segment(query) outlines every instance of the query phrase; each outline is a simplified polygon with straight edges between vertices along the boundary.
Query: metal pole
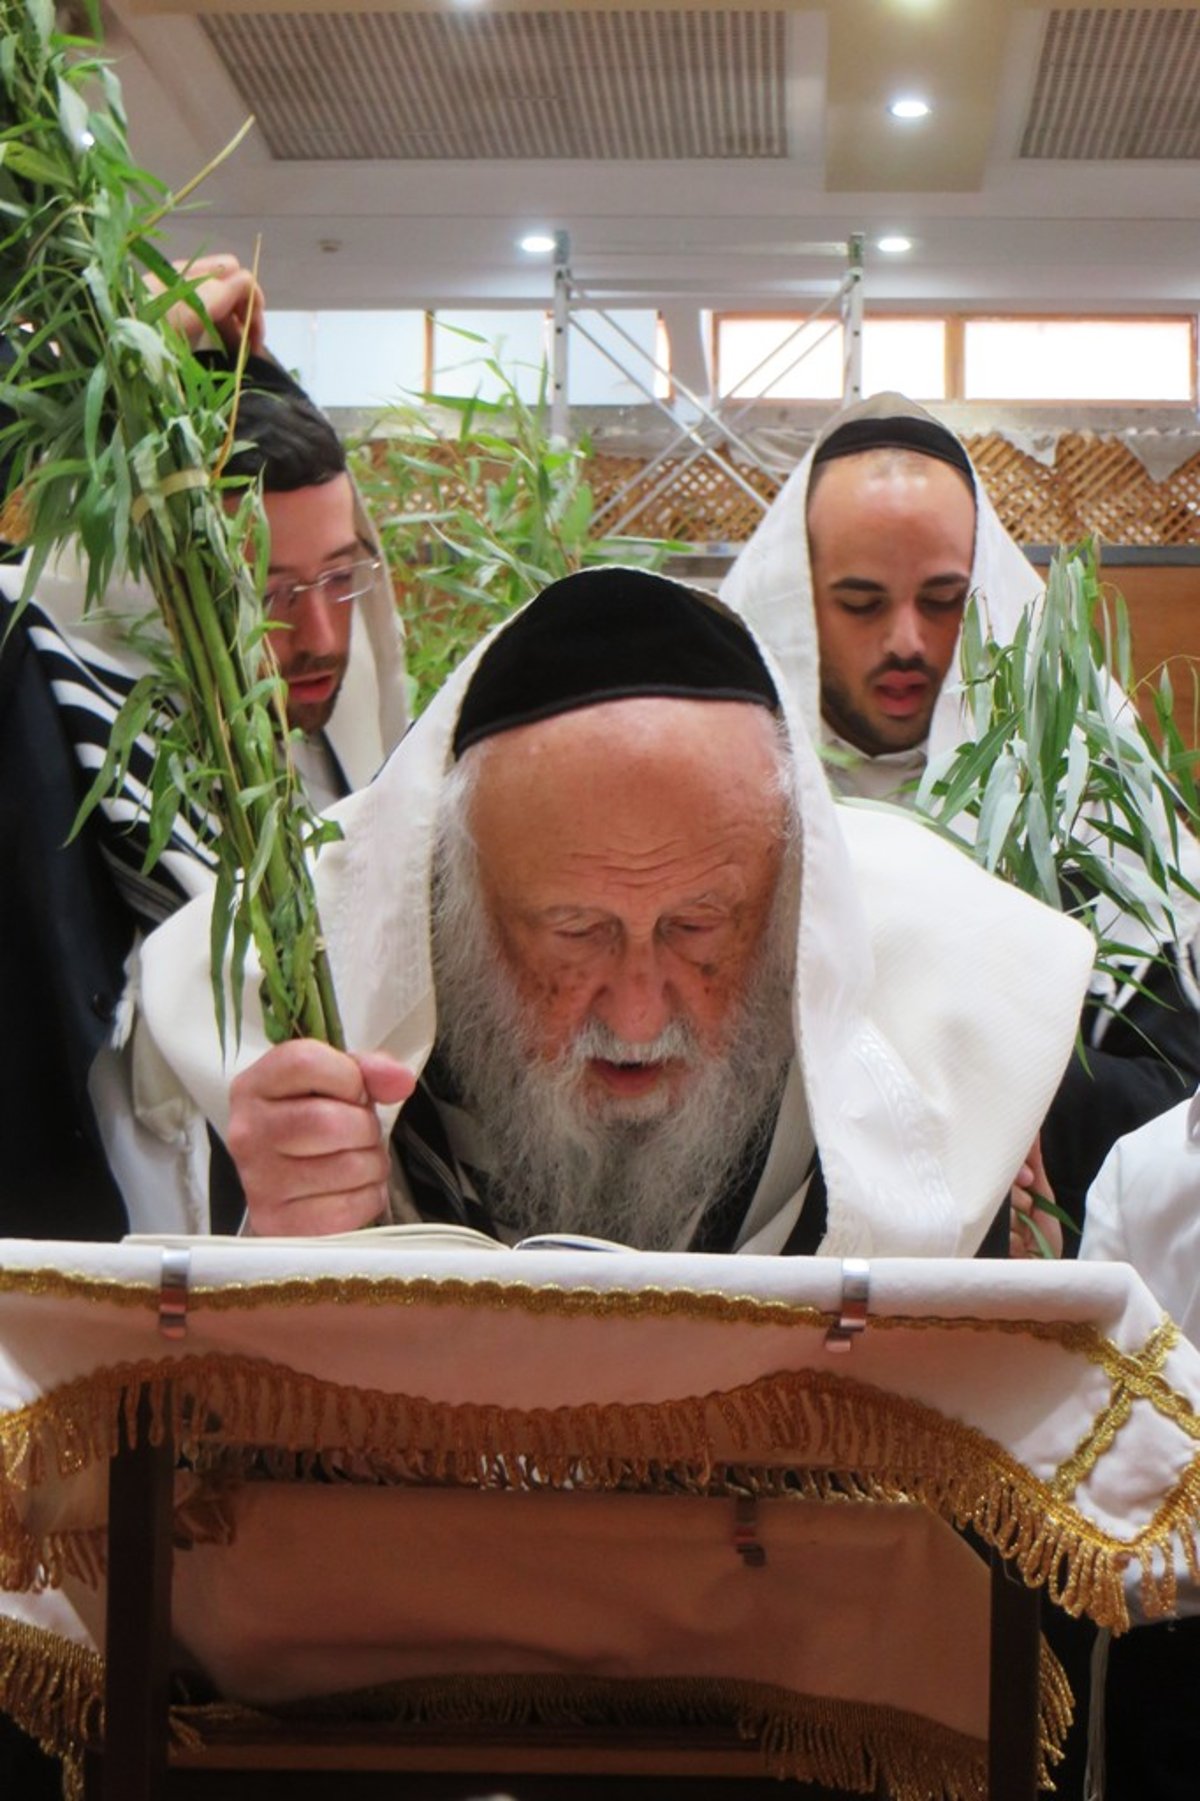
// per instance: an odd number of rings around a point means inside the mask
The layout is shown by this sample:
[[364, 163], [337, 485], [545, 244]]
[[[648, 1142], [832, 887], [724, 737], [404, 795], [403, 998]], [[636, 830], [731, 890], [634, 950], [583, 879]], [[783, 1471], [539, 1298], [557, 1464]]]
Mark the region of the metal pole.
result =
[[864, 254], [864, 234], [851, 234], [848, 243], [848, 268], [843, 308], [844, 338], [844, 366], [843, 403], [848, 404], [861, 400], [863, 395], [862, 350]]
[[568, 231], [560, 230], [554, 233], [555, 247], [551, 413], [551, 432], [553, 441], [565, 444], [569, 437], [569, 337], [571, 294], [570, 239]]
[[[748, 461], [759, 464], [767, 474], [771, 473], [761, 462], [752, 446], [733, 435], [719, 410], [714, 410], [676, 375], [672, 378], [677, 392], [696, 409], [702, 419], [710, 424], [736, 447]], [[590, 304], [611, 330], [656, 370], [661, 368], [654, 356], [646, 351], [618, 322], [610, 313], [588, 301], [588, 297], [583, 290], [575, 288], [576, 298]], [[592, 339], [596, 346], [617, 367], [632, 380], [637, 380], [608, 347]], [[661, 409], [673, 417], [670, 406], [639, 383]], [[582, 331], [582, 327], [577, 324], [576, 329]]]

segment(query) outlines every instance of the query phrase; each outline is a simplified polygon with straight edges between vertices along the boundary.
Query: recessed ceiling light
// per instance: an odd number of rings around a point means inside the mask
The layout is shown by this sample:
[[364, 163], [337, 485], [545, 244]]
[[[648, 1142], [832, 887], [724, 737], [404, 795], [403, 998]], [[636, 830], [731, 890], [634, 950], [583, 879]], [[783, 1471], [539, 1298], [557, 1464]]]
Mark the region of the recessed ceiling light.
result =
[[915, 120], [928, 116], [931, 109], [927, 102], [916, 96], [902, 96], [888, 103], [888, 111], [895, 118], [901, 120]]
[[905, 236], [896, 234], [884, 236], [877, 240], [877, 249], [886, 254], [903, 254], [912, 248], [912, 241]]
[[531, 233], [522, 238], [519, 242], [519, 247], [528, 254], [546, 254], [552, 252], [555, 247], [555, 236], [545, 233]]

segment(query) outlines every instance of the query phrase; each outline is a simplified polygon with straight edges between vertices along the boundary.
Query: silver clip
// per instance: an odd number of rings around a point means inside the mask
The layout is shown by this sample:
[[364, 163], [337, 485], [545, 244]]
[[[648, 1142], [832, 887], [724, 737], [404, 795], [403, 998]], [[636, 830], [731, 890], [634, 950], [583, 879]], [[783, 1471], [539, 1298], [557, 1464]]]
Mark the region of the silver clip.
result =
[[856, 1336], [865, 1330], [868, 1319], [870, 1265], [866, 1259], [848, 1258], [842, 1260], [842, 1290], [838, 1322], [827, 1331], [825, 1349], [833, 1353], [844, 1353], [849, 1351]]
[[736, 1552], [747, 1566], [756, 1568], [764, 1566], [767, 1560], [766, 1551], [758, 1537], [757, 1504], [753, 1498], [739, 1498], [736, 1503], [733, 1541]]
[[186, 1335], [187, 1323], [188, 1287], [190, 1268], [190, 1251], [183, 1249], [164, 1249], [162, 1253], [158, 1319], [159, 1332], [167, 1338], [180, 1339]]

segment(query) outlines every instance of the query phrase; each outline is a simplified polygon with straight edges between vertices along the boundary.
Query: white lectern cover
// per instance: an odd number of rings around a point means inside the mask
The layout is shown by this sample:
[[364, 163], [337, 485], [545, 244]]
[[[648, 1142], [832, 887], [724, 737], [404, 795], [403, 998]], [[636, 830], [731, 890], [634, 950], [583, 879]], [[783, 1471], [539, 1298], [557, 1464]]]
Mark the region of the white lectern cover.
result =
[[[402, 1719], [728, 1719], [760, 1742], [771, 1768], [871, 1791], [878, 1774], [898, 1797], [979, 1792], [986, 1725], [985, 1568], [942, 1522], [969, 1523], [1058, 1603], [1121, 1630], [1128, 1622], [1124, 1582], [1138, 1580], [1148, 1610], [1170, 1608], [1179, 1562], [1194, 1570], [1200, 1494], [1200, 1362], [1128, 1267], [882, 1260], [870, 1264], [866, 1327], [856, 1331], [839, 1261], [197, 1242], [187, 1255], [185, 1333], [168, 1338], [180, 1306], [156, 1247], [0, 1246], [0, 1664], [0, 1701], [46, 1742], [71, 1753], [94, 1726], [102, 1686], [104, 1477], [129, 1385], [144, 1384], [186, 1459], [177, 1484], [176, 1629], [183, 1653], [234, 1700], [257, 1707], [358, 1702]], [[1062, 1687], [1046, 1668], [1042, 1725], [1048, 1747], [1062, 1728]]]

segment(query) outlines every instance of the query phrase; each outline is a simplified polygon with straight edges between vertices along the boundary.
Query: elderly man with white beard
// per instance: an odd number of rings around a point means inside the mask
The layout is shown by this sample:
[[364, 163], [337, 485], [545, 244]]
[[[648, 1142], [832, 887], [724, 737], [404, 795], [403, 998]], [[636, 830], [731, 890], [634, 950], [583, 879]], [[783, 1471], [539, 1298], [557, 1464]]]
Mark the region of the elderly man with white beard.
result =
[[604, 1235], [646, 1249], [970, 1256], [984, 1243], [1068, 1055], [1091, 952], [1083, 930], [995, 881], [913, 821], [836, 809], [801, 723], [750, 632], [717, 601], [641, 571], [597, 569], [557, 582], [467, 660], [373, 785], [341, 807], [345, 838], [318, 862], [323, 915], [353, 1056], [305, 1041], [265, 1052], [251, 1003], [232, 1090], [209, 1031], [197, 1029], [207, 921], [180, 915], [150, 941], [144, 996], [148, 1027], [179, 1078], [227, 1137], [245, 1185], [251, 1230], [264, 1235], [346, 1231], [385, 1218], [458, 1220], [510, 1241], [546, 1229]]

